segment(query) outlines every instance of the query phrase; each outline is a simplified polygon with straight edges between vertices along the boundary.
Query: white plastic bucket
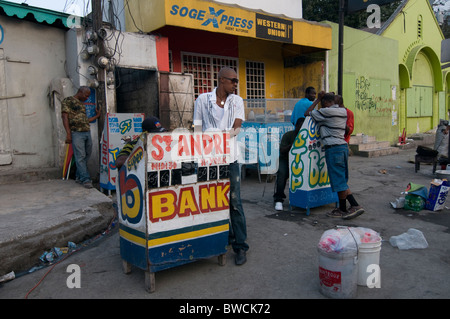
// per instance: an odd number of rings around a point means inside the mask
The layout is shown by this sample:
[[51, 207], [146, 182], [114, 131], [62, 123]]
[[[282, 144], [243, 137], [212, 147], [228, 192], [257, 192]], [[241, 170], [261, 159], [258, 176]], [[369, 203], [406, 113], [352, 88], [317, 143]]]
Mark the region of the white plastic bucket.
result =
[[358, 259], [356, 250], [352, 250], [345, 252], [338, 253], [334, 252], [326, 252], [318, 248], [319, 256], [319, 291], [324, 295], [331, 298], [342, 299], [351, 298], [355, 298], [357, 293], [357, 267]]
[[[371, 276], [374, 271], [372, 267], [370, 267], [368, 272], [368, 267], [373, 264], [379, 266], [381, 246], [381, 238], [379, 241], [371, 242], [361, 242], [359, 246], [358, 263], [358, 275], [357, 284], [360, 286], [368, 286], [367, 281], [368, 277]], [[377, 278], [374, 278], [376, 283], [379, 285], [380, 276], [377, 276]], [[372, 277], [370, 284], [374, 284]]]

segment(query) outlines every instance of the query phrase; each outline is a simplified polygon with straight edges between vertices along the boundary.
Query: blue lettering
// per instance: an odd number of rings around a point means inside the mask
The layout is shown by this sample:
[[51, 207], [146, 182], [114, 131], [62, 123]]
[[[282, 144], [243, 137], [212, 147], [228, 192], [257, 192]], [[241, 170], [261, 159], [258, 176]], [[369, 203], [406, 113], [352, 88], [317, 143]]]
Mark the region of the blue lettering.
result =
[[202, 11], [199, 11], [197, 18], [197, 20], [203, 20], [204, 18], [204, 16], [206, 12], [204, 10], [200, 10]]
[[223, 14], [226, 10], [221, 9], [217, 11], [212, 7], [209, 7], [209, 16], [207, 17], [208, 12], [204, 10], [190, 9], [185, 6], [180, 8], [180, 5], [173, 5], [169, 11], [171, 15], [178, 15], [181, 17], [188, 17], [195, 20], [203, 21], [202, 26], [207, 26], [210, 24], [212, 24], [214, 28], [219, 28], [219, 24], [223, 24], [224, 23], [228, 26], [245, 28], [252, 29], [253, 25], [253, 21]]
[[195, 9], [191, 9], [189, 12], [189, 17], [193, 19], [196, 19], [198, 11]]
[[216, 12], [215, 13], [215, 9], [209, 6], [210, 14], [213, 17], [211, 18], [210, 18], [203, 23], [201, 24], [204, 26], [208, 26], [211, 22], [215, 28], [219, 28], [219, 26], [216, 18], [220, 16], [225, 10], [222, 9]]
[[220, 22], [220, 24], [221, 24], [226, 21], [227, 21], [228, 17], [227, 15], [222, 15]]
[[179, 13], [180, 16], [183, 17], [187, 16], [188, 12], [188, 8], [187, 7], [183, 7], [183, 9], [182, 7]]
[[179, 7], [178, 5], [173, 5], [172, 8], [173, 9], [169, 12], [173, 15], [176, 15], [178, 12]]

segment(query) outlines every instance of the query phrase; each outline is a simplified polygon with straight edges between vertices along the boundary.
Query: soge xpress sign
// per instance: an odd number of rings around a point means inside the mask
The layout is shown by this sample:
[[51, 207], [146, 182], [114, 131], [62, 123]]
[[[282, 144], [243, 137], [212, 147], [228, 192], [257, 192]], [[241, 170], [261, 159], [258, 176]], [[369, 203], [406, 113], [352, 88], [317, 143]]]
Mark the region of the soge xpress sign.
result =
[[168, 24], [177, 26], [231, 34], [265, 39], [290, 43], [293, 43], [293, 23], [291, 20], [283, 19], [249, 11], [239, 8], [219, 5], [204, 1], [183, 1], [167, 0], [169, 6], [168, 13], [166, 16]]

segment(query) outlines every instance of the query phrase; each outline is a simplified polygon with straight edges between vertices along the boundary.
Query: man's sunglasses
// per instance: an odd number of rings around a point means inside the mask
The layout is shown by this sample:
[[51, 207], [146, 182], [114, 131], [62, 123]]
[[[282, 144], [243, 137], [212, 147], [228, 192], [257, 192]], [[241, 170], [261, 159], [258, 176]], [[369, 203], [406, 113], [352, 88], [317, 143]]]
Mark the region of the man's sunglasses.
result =
[[235, 78], [222, 77], [224, 78], [231, 81], [232, 82], [237, 84], [239, 81], [239, 79]]

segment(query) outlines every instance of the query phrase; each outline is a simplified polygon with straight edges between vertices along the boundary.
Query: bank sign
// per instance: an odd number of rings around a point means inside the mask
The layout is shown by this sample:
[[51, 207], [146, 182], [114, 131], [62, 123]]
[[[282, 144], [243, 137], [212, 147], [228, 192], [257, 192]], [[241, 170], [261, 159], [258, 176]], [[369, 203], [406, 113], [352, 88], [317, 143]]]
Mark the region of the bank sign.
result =
[[190, 1], [166, 1], [169, 5], [168, 12], [166, 16], [168, 24], [177, 26], [236, 35], [252, 37], [289, 43], [293, 43], [293, 21], [274, 17], [237, 8], [215, 5], [210, 2]]

